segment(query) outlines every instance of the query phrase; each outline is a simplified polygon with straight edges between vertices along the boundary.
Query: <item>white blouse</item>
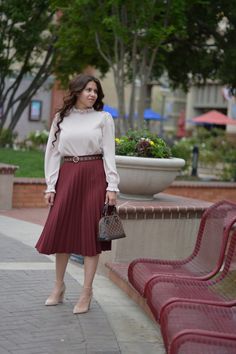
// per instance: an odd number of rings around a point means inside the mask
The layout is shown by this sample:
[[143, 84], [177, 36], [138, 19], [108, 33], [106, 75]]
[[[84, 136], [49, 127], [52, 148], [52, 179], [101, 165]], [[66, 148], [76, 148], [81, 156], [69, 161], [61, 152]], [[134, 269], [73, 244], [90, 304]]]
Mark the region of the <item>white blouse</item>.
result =
[[90, 109], [83, 111], [73, 108], [68, 116], [64, 117], [63, 121], [60, 125], [61, 130], [57, 135], [57, 139], [53, 147], [52, 142], [55, 138], [55, 132], [57, 128], [56, 124], [59, 117], [57, 114], [53, 121], [50, 131], [45, 154], [45, 176], [47, 187], [46, 192], [55, 192], [55, 187], [58, 177], [61, 159], [64, 156], [79, 156], [99, 154], [103, 154], [103, 161], [106, 178], [107, 184], [108, 182], [107, 190], [119, 192], [118, 186], [119, 182], [119, 176], [116, 169], [115, 160], [115, 143], [114, 124], [112, 116], [107, 112]]

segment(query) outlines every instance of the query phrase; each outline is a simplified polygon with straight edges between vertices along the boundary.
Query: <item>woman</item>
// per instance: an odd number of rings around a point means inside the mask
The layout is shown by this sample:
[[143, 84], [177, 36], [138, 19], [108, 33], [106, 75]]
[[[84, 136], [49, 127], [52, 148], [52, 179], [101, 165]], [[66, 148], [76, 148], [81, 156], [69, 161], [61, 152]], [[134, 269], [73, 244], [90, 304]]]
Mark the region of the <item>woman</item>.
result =
[[[36, 245], [37, 250], [44, 254], [56, 254], [56, 279], [54, 289], [46, 301], [45, 306], [56, 305], [63, 301], [65, 290], [64, 277], [69, 257], [72, 252], [84, 256], [84, 281], [82, 293], [73, 311], [74, 314], [80, 314], [88, 311], [92, 295], [92, 285], [101, 251], [111, 250], [111, 242], [97, 242], [98, 224], [104, 204], [116, 205], [119, 177], [116, 170], [115, 159], [114, 124], [113, 120], [109, 113], [102, 111], [103, 107], [102, 100], [104, 96], [100, 82], [95, 77], [81, 74], [69, 83], [69, 94], [64, 100], [63, 107], [57, 112], [51, 127], [45, 155], [45, 175], [47, 187], [45, 194], [45, 199], [50, 208], [49, 214], [43, 231]], [[61, 157], [63, 157], [63, 163], [60, 168]]]

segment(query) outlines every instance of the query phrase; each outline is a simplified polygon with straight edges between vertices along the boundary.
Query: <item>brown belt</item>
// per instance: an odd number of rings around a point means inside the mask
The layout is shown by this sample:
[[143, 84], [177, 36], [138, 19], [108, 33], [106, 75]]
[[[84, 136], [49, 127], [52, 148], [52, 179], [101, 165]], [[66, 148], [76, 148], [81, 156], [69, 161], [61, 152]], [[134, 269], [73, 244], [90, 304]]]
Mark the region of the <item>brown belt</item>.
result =
[[64, 156], [64, 161], [66, 162], [70, 162], [77, 163], [81, 161], [85, 161], [98, 160], [102, 159], [102, 156], [104, 155], [98, 154], [97, 155], [93, 155], [77, 156]]

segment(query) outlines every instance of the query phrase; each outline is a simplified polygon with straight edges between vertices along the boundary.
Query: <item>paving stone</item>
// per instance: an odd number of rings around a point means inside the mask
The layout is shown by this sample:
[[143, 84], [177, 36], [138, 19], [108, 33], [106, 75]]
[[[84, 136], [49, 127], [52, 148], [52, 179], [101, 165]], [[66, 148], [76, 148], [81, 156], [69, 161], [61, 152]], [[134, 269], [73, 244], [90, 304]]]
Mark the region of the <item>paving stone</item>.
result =
[[[92, 301], [90, 311], [86, 314], [74, 316], [72, 312], [74, 305], [77, 301], [81, 290], [82, 267], [69, 264], [68, 270], [71, 275], [67, 274], [65, 280], [67, 288], [64, 303], [58, 306], [46, 307], [44, 303], [53, 286], [54, 280], [54, 264], [49, 258], [39, 254], [33, 247], [36, 242], [35, 237], [40, 231], [37, 225], [22, 222], [15, 219], [0, 217], [0, 230], [4, 231], [5, 235], [0, 235], [0, 354], [134, 354], [152, 353], [159, 354], [165, 353], [159, 332], [155, 328], [135, 305], [126, 299], [124, 294], [103, 277], [97, 276], [95, 282], [95, 297]], [[104, 305], [102, 310], [96, 298]], [[27, 245], [21, 243], [22, 238]], [[114, 301], [105, 301], [112, 298]]]
[[3, 347], [2, 348], [0, 344], [0, 353], [3, 354], [7, 354], [11, 353], [7, 350], [6, 351]]
[[165, 349], [163, 343], [155, 342], [154, 343], [142, 342], [133, 343], [127, 342], [120, 342], [121, 352], [125, 354], [125, 353], [132, 354], [144, 354], [142, 353], [150, 354], [165, 353]]
[[87, 353], [88, 354], [119, 354], [121, 353], [120, 349], [119, 351], [115, 350], [115, 351], [111, 349], [112, 350], [107, 351], [101, 350], [98, 351], [90, 350], [88, 348]]
[[[0, 269], [0, 280], [1, 284], [0, 291], [0, 354], [88, 354], [90, 350], [97, 350], [101, 353], [117, 353], [118, 344], [116, 338], [104, 313], [98, 303], [94, 299], [92, 302], [91, 311], [84, 315], [84, 317], [73, 315], [73, 307], [81, 291], [81, 287], [71, 276], [67, 274], [65, 279], [67, 288], [65, 300], [62, 305], [46, 307], [44, 303], [54, 284], [54, 270], [33, 270], [29, 269], [21, 270], [17, 270], [17, 262], [35, 261], [48, 262], [48, 258], [44, 256], [38, 256], [31, 247], [25, 245], [10, 238], [0, 235], [0, 260], [6, 262], [16, 262], [16, 269], [8, 270]], [[107, 344], [104, 344], [106, 333], [109, 334]]]
[[16, 240], [14, 240], [0, 233], [1, 255], [1, 259], [0, 257], [1, 262], [7, 262], [5, 261], [12, 262], [51, 262], [49, 259], [41, 255], [37, 252], [37, 250], [22, 243]]

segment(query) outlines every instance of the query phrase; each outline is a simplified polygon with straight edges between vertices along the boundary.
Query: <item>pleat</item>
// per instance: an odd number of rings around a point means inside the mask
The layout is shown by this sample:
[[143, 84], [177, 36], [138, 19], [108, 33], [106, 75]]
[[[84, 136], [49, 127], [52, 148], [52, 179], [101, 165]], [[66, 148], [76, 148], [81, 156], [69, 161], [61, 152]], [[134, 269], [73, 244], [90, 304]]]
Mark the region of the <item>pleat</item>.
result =
[[111, 242], [97, 242], [98, 224], [104, 204], [107, 184], [106, 182], [103, 164], [103, 160], [93, 160], [91, 161], [86, 161], [76, 164], [68, 162], [63, 163], [60, 170], [57, 184], [54, 204], [50, 209], [48, 217], [41, 235], [35, 247], [39, 252], [44, 254], [65, 253], [74, 253], [86, 256], [94, 256], [102, 251], [111, 250]]

